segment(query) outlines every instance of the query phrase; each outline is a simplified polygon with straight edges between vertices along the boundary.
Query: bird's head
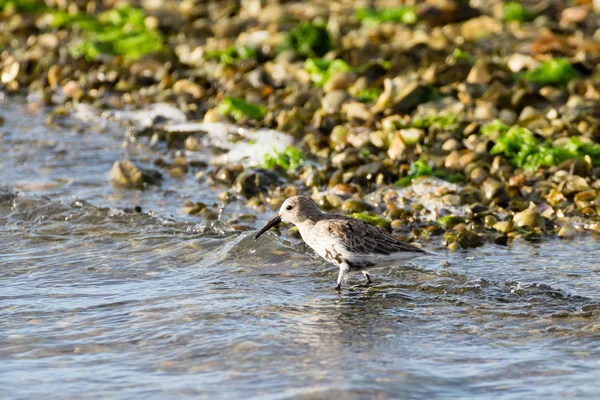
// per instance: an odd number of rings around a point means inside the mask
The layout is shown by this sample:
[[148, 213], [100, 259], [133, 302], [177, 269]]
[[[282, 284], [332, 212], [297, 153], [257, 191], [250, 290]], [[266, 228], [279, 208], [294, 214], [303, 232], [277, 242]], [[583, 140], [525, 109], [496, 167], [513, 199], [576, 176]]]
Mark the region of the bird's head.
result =
[[278, 214], [271, 220], [255, 235], [255, 240], [266, 231], [282, 222], [289, 223], [296, 225], [305, 221], [317, 217], [322, 213], [315, 202], [309, 198], [304, 196], [294, 196], [285, 200], [281, 206]]

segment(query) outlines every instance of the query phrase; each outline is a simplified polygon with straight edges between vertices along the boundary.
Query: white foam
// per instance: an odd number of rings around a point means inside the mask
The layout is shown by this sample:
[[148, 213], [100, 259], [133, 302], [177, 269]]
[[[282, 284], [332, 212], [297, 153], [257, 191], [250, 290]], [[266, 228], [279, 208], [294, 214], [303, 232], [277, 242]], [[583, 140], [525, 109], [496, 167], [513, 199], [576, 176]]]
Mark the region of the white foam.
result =
[[116, 120], [123, 121], [127, 121], [133, 124], [139, 131], [150, 127], [155, 123], [157, 116], [162, 118], [170, 123], [183, 123], [187, 121], [187, 118], [184, 113], [172, 105], [165, 103], [155, 103], [144, 109], [133, 111], [114, 111], [110, 113]]
[[141, 131], [154, 125], [158, 117], [162, 118], [166, 123], [183, 123], [187, 121], [185, 114], [175, 107], [166, 103], [159, 103], [153, 104], [144, 109], [132, 111], [122, 110], [105, 111], [100, 114], [98, 110], [88, 104], [77, 103], [74, 106], [73, 118], [74, 117], [86, 123], [91, 123], [100, 124], [106, 126], [108, 119], [112, 117], [118, 121], [126, 121], [132, 124], [136, 130]]
[[[204, 149], [215, 146], [227, 150], [225, 154], [210, 158], [217, 164], [238, 163], [247, 166], [255, 166], [263, 163], [266, 154], [284, 151], [288, 147], [294, 145], [294, 139], [289, 135], [273, 129], [253, 129], [240, 127], [229, 123], [214, 123], [188, 122], [185, 114], [175, 107], [165, 103], [156, 103], [142, 110], [130, 111], [123, 111], [119, 110], [104, 112], [100, 116], [97, 110], [87, 104], [75, 104], [73, 116], [87, 123], [92, 122], [96, 124], [105, 126], [110, 116], [119, 121], [127, 121], [140, 131], [153, 126], [157, 121], [158, 117], [162, 118], [162, 129], [168, 132], [203, 132], [207, 134], [201, 140]], [[198, 158], [199, 154], [189, 150], [191, 158]], [[230, 140], [232, 135], [236, 136], [235, 141]]]
[[[233, 124], [225, 123], [185, 123], [165, 126], [165, 130], [172, 132], [205, 132], [208, 134], [202, 139], [202, 143], [206, 146], [215, 146], [228, 150], [228, 152], [217, 157], [215, 162], [219, 164], [234, 163], [239, 163], [248, 166], [258, 165], [263, 163], [266, 154], [274, 152], [282, 152], [289, 146], [293, 146], [294, 142], [292, 137], [282, 132], [271, 129], [259, 129], [257, 130], [239, 127]], [[229, 137], [233, 134], [237, 135], [236, 141], [232, 142]]]
[[100, 116], [95, 108], [88, 104], [80, 103], [76, 103], [73, 108], [73, 117], [85, 123], [92, 123], [97, 126], [102, 127], [107, 127], [108, 121]]
[[461, 206], [449, 205], [444, 199], [444, 195], [450, 193], [459, 194], [461, 190], [460, 186], [434, 177], [422, 177], [415, 180], [410, 186], [396, 190], [399, 199], [407, 200], [398, 202], [401, 207], [408, 208], [411, 203], [418, 203], [424, 205], [424, 210], [420, 215], [422, 219], [430, 221], [436, 221], [441, 215], [443, 210], [455, 215], [464, 216], [467, 214], [467, 206]]

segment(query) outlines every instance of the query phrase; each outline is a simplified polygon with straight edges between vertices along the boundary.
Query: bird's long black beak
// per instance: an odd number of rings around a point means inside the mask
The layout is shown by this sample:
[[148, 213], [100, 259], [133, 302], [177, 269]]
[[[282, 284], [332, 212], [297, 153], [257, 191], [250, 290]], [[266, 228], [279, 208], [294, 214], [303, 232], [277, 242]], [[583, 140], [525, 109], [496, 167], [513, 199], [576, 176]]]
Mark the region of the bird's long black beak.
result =
[[277, 215], [272, 219], [255, 235], [254, 240], [258, 239], [261, 235], [271, 228], [277, 225], [282, 222], [281, 217], [280, 215]]

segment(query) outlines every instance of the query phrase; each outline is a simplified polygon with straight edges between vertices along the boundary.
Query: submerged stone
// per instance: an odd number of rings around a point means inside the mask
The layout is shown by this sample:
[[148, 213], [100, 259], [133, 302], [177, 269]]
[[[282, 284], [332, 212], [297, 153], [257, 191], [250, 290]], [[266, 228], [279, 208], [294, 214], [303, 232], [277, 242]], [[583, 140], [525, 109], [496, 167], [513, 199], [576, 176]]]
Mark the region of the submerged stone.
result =
[[512, 229], [514, 225], [512, 221], [500, 221], [493, 224], [493, 228], [497, 231], [505, 234], [510, 232]]
[[568, 238], [572, 238], [578, 235], [578, 231], [577, 230], [572, 224], [568, 223], [566, 223], [566, 224], [562, 226], [560, 230], [558, 231], [558, 235], [559, 237], [564, 239]]
[[280, 180], [279, 175], [273, 171], [262, 169], [248, 169], [240, 174], [236, 179], [234, 185], [234, 189], [236, 193], [245, 197], [248, 198], [267, 191], [269, 186], [276, 185]]
[[140, 167], [129, 161], [116, 161], [109, 173], [108, 179], [113, 186], [126, 188], [143, 189], [149, 185], [161, 183], [163, 177], [161, 173], [155, 170]]
[[466, 228], [463, 228], [456, 232], [448, 232], [444, 234], [444, 238], [447, 246], [452, 245], [452, 243], [457, 243], [463, 248], [468, 248], [479, 247], [485, 243], [484, 237]]
[[364, 211], [370, 210], [374, 207], [364, 201], [357, 199], [352, 198], [352, 199], [345, 200], [342, 204], [341, 209], [342, 211], [350, 213], [360, 213]]
[[513, 222], [519, 227], [525, 227], [533, 229], [535, 228], [544, 229], [545, 224], [540, 214], [537, 210], [535, 204], [531, 203], [530, 204], [529, 208], [525, 210], [514, 215]]

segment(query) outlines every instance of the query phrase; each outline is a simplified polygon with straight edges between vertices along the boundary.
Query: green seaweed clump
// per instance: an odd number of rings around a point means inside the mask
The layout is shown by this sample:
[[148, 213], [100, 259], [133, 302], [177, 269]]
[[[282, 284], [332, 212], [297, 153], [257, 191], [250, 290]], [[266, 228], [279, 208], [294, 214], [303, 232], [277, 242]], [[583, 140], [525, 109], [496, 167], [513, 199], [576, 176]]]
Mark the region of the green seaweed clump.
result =
[[402, 187], [407, 186], [416, 178], [422, 176], [427, 176], [432, 175], [433, 169], [430, 165], [421, 158], [419, 159], [412, 163], [411, 162], [410, 168], [408, 173], [406, 177], [401, 178], [395, 182], [395, 184]]
[[485, 124], [480, 128], [480, 132], [485, 135], [492, 138], [497, 138], [501, 134], [507, 133], [510, 127], [498, 119], [497, 119]]
[[600, 165], [600, 144], [594, 143], [585, 143], [578, 137], [572, 137], [563, 145], [557, 146], [550, 142], [546, 142], [540, 145], [536, 152], [528, 156], [523, 164], [523, 168], [534, 171], [541, 167], [549, 167], [557, 165], [569, 159], [582, 159], [586, 156], [590, 157], [592, 164], [596, 165]]
[[585, 143], [580, 137], [574, 136], [569, 138], [569, 140], [563, 147], [571, 154], [578, 158], [582, 158], [586, 156], [586, 155], [590, 157], [592, 164], [596, 165], [600, 165], [600, 144], [596, 143]]
[[558, 58], [544, 62], [540, 66], [533, 70], [525, 72], [522, 76], [527, 81], [538, 84], [543, 86], [548, 85], [565, 85], [572, 79], [579, 77], [579, 73], [577, 71], [566, 58]]
[[[510, 163], [517, 167], [533, 171], [558, 165], [563, 162], [570, 159], [589, 157], [594, 165], [600, 165], [600, 144], [583, 142], [579, 137], [572, 137], [565, 143], [561, 145], [556, 145], [549, 141], [540, 142], [530, 130], [522, 127], [514, 126], [506, 130], [506, 125], [500, 126], [498, 121], [482, 126], [481, 131], [489, 135], [498, 134], [494, 145], [491, 150], [491, 154], [500, 154], [507, 158]], [[493, 130], [494, 125], [501, 130]]]
[[378, 88], [368, 88], [358, 92], [356, 96], [358, 100], [362, 102], [369, 103], [377, 101], [380, 96], [382, 92], [382, 90]]
[[414, 7], [401, 6], [397, 7], [383, 9], [363, 8], [357, 9], [355, 13], [356, 18], [360, 21], [372, 25], [376, 25], [389, 22], [396, 23], [401, 23], [407, 25], [412, 25], [417, 23], [418, 19]]
[[507, 158], [512, 164], [518, 167], [523, 167], [528, 160], [528, 158], [537, 152], [540, 146], [540, 144], [531, 131], [522, 127], [514, 126], [505, 132], [501, 132], [490, 152], [494, 155], [500, 154]]
[[233, 97], [226, 97], [220, 104], [217, 109], [219, 113], [225, 116], [231, 116], [234, 120], [239, 121], [245, 117], [255, 120], [259, 120], [263, 119], [267, 111], [264, 106], [257, 104], [249, 103], [239, 98]]
[[468, 52], [457, 47], [453, 50], [452, 57], [455, 61], [465, 61], [470, 63], [474, 63], [476, 60], [476, 58]]
[[411, 126], [416, 128], [423, 129], [427, 129], [433, 125], [439, 125], [442, 129], [447, 130], [454, 129], [457, 125], [457, 119], [456, 115], [429, 115], [412, 121]]
[[301, 152], [298, 148], [289, 146], [282, 152], [267, 153], [264, 158], [264, 166], [268, 169], [272, 169], [276, 166], [280, 167], [285, 170], [289, 173], [294, 171], [298, 168], [304, 164], [305, 159]]
[[4, 11], [11, 10], [12, 12], [16, 11], [25, 12], [41, 12], [47, 9], [43, 1], [37, 0], [0, 0], [0, 10]]
[[320, 58], [309, 58], [305, 61], [304, 68], [310, 75], [313, 82], [318, 86], [324, 86], [334, 73], [352, 71], [352, 68], [345, 61], [338, 59], [331, 61]]
[[529, 22], [534, 20], [538, 16], [525, 7], [519, 2], [515, 1], [509, 1], [504, 6], [504, 21], [510, 21]]
[[357, 219], [361, 220], [376, 226], [380, 228], [388, 229], [390, 225], [390, 224], [385, 218], [375, 215], [364, 213], [351, 213], [350, 216]]
[[60, 11], [53, 13], [53, 26], [58, 27], [69, 27], [76, 26], [82, 30], [82, 40], [70, 48], [71, 53], [75, 58], [83, 57], [91, 61], [96, 59], [101, 55], [122, 56], [129, 60], [133, 60], [148, 54], [162, 51], [164, 47], [162, 34], [145, 26], [145, 15], [142, 10], [125, 5], [121, 7], [102, 12], [96, 17], [85, 13], [71, 14]]
[[222, 64], [227, 64], [225, 65], [234, 64], [243, 61], [249, 60], [256, 59], [257, 55], [256, 49], [251, 47], [241, 47], [231, 46], [223, 50], [212, 50], [205, 53], [203, 58], [208, 61], [217, 61]]
[[447, 215], [437, 219], [437, 223], [442, 229], [447, 230], [451, 229], [454, 226], [465, 221], [465, 218], [459, 216], [453, 215]]
[[420, 158], [413, 163], [412, 162], [408, 174], [404, 177], [399, 179], [394, 183], [398, 186], [403, 187], [410, 185], [414, 179], [423, 176], [434, 176], [452, 183], [463, 181], [465, 180], [465, 174], [458, 172], [450, 172], [438, 170], [434, 170], [433, 167], [426, 162], [421, 158]]
[[[304, 64], [304, 70], [309, 73], [312, 81], [314, 83], [318, 86], [324, 86], [334, 74], [344, 72], [349, 72], [366, 73], [372, 65], [378, 65], [388, 71], [390, 67], [390, 63], [384, 60], [379, 60], [372, 63], [368, 63], [354, 68], [341, 59], [328, 60], [321, 58], [308, 58]], [[378, 92], [377, 97], [382, 93], [380, 89], [374, 88], [363, 91], [369, 96], [371, 96]]]
[[291, 49], [295, 50], [298, 55], [306, 57], [321, 57], [334, 48], [333, 43], [324, 25], [315, 24], [310, 22], [304, 22], [297, 25], [288, 32], [283, 42], [279, 48], [279, 51]]

